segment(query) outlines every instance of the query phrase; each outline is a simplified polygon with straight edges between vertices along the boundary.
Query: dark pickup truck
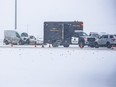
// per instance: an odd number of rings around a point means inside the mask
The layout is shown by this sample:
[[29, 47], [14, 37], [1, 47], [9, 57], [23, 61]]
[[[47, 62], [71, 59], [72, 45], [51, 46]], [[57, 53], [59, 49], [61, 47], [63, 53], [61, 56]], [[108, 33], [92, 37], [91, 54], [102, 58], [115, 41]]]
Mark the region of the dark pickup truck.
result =
[[88, 35], [84, 32], [77, 32], [73, 35], [76, 37], [78, 37], [78, 43], [79, 47], [83, 48], [85, 45], [92, 47], [94, 47], [95, 43], [95, 39], [96, 41], [95, 37], [90, 36]]

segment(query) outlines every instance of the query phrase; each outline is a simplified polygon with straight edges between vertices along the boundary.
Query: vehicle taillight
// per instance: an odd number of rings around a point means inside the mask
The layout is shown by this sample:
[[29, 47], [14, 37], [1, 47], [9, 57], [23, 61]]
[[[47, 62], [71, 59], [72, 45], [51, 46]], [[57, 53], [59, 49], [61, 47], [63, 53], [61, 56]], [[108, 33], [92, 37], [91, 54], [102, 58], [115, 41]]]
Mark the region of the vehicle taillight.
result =
[[112, 41], [115, 41], [116, 39], [114, 38], [113, 37]]

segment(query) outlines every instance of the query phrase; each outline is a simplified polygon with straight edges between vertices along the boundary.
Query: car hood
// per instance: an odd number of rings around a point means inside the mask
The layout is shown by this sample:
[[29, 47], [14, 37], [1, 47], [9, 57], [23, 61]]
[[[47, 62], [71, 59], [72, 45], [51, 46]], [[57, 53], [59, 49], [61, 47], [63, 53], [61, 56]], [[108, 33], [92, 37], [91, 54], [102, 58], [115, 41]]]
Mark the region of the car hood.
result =
[[86, 38], [93, 38], [95, 37], [89, 36], [81, 36], [79, 37]]

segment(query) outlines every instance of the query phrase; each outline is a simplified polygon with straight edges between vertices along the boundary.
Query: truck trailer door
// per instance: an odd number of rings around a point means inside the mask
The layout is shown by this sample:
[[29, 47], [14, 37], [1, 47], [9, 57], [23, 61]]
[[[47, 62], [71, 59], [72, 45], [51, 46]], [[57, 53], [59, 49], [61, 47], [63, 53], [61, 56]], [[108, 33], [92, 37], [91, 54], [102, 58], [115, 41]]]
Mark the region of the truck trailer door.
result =
[[70, 44], [71, 42], [71, 31], [70, 24], [64, 24], [64, 43], [66, 43]]

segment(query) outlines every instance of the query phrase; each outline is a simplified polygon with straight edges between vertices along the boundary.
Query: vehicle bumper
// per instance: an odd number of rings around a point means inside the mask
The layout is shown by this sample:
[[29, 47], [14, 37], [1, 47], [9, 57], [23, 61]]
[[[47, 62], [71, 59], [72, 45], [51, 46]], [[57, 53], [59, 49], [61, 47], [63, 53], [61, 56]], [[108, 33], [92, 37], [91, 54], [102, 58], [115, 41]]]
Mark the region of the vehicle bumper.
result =
[[95, 42], [87, 42], [89, 41], [85, 42], [85, 45], [92, 46], [96, 45], [95, 44]]
[[116, 47], [116, 44], [111, 44], [111, 45]]

